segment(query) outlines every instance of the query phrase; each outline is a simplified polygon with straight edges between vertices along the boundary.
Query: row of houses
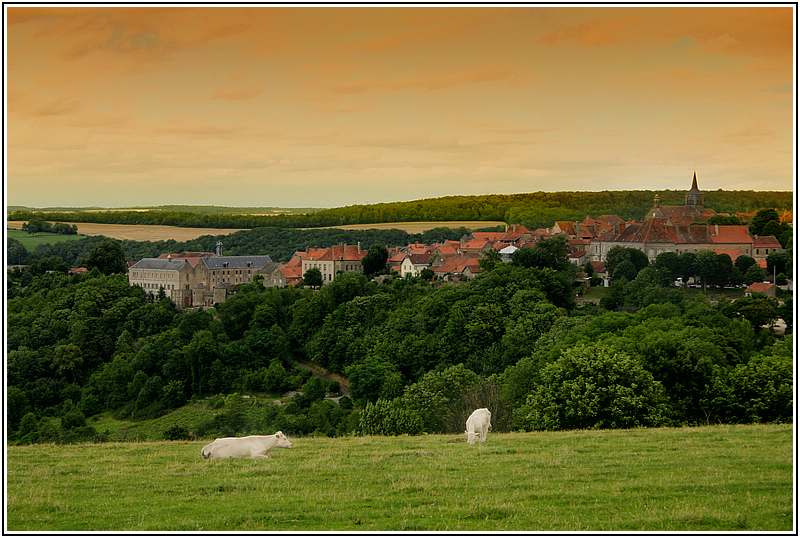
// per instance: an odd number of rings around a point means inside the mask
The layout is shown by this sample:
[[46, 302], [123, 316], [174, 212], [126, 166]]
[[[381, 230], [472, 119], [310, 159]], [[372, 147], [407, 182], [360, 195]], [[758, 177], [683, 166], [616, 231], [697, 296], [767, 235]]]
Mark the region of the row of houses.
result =
[[[389, 248], [388, 269], [402, 277], [420, 275], [426, 268], [443, 281], [469, 280], [481, 272], [480, 259], [489, 251], [497, 251], [502, 261], [509, 262], [517, 249], [533, 247], [544, 239], [559, 235], [567, 237], [570, 262], [583, 267], [589, 261], [598, 275], [605, 273], [604, 262], [608, 253], [615, 246], [635, 248], [645, 252], [651, 261], [664, 252], [680, 253], [707, 250], [729, 255], [733, 261], [741, 255], [751, 256], [764, 268], [768, 254], [781, 250], [781, 245], [774, 236], [751, 236], [746, 225], [716, 225], [705, 222], [717, 213], [705, 207], [703, 193], [698, 189], [696, 176], [682, 206], [663, 206], [657, 194], [652, 208], [642, 221], [627, 221], [615, 215], [588, 216], [581, 221], [556, 221], [551, 228], [530, 229], [519, 224], [509, 225], [504, 231], [471, 233], [459, 239], [430, 244], [417, 243]], [[274, 263], [269, 256], [221, 256], [222, 243], [218, 243], [216, 252], [183, 252], [142, 259], [129, 268], [129, 282], [155, 295], [161, 290], [180, 307], [210, 306], [224, 301], [240, 285], [260, 276], [267, 287], [298, 286], [309, 269], [319, 269], [324, 285], [333, 281], [342, 273], [363, 271], [362, 260], [368, 253], [359, 245], [340, 244], [324, 248], [311, 248], [295, 252], [287, 264]]]

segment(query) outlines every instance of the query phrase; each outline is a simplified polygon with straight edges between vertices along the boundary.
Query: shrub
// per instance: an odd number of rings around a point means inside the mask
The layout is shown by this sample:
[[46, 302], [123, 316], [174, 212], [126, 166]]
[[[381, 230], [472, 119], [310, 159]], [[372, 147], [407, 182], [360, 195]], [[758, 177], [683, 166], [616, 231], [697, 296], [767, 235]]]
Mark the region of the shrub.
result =
[[374, 403], [368, 402], [360, 414], [358, 425], [358, 431], [360, 435], [387, 435], [416, 434], [421, 433], [423, 425], [419, 415], [408, 409], [404, 408], [400, 399], [390, 400], [379, 399]]
[[663, 388], [644, 368], [640, 362], [614, 348], [601, 344], [582, 344], [564, 351], [559, 359], [543, 368], [541, 372], [541, 382], [527, 399], [526, 403], [514, 411], [514, 426], [528, 430], [547, 430], [589, 428], [627, 428], [641, 426], [658, 426], [666, 423], [666, 398]]
[[708, 388], [707, 395], [700, 404], [708, 411], [710, 420], [718, 421], [747, 423], [766, 422], [787, 422], [792, 420], [793, 401], [792, 394], [792, 355], [760, 355], [755, 355], [745, 364], [741, 364], [731, 369], [717, 369], [712, 382]]
[[163, 432], [163, 438], [166, 440], [190, 440], [191, 438], [190, 432], [184, 427], [179, 425], [174, 425], [169, 428]]
[[416, 383], [407, 387], [401, 399], [403, 407], [417, 417], [422, 423], [422, 430], [428, 432], [444, 432], [463, 431], [465, 417], [463, 400], [465, 395], [472, 392], [481, 382], [481, 377], [461, 364], [443, 370], [428, 372]]

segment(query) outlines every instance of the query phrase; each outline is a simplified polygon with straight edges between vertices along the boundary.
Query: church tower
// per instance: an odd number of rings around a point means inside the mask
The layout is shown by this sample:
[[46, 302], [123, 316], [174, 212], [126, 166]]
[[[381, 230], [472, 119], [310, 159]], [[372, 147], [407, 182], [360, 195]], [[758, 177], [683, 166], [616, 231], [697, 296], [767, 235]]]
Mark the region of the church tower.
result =
[[692, 206], [701, 208], [704, 207], [704, 196], [697, 186], [696, 171], [693, 176], [693, 180], [691, 188], [685, 197], [685, 206]]

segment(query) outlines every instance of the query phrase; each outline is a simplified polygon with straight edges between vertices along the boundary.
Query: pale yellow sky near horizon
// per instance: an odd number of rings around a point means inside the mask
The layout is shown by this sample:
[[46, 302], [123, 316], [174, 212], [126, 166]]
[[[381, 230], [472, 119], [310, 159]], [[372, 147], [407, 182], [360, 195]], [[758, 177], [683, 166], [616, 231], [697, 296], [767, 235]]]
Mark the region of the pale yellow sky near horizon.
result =
[[793, 11], [790, 7], [506, 8], [27, 8], [7, 7], [8, 204], [38, 206], [107, 206], [201, 204], [244, 206], [324, 207], [449, 195], [569, 190], [687, 189], [695, 169], [701, 189], [793, 190]]

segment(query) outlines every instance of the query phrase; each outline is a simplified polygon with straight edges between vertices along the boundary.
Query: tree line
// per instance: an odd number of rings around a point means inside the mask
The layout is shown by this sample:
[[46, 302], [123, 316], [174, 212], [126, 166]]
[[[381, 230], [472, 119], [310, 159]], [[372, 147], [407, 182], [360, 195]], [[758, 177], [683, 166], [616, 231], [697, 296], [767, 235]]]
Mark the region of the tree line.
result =
[[52, 233], [68, 235], [77, 235], [77, 226], [59, 222], [53, 222], [53, 223], [43, 220], [30, 220], [22, 225], [22, 230], [31, 233]]
[[[397, 246], [417, 242], [429, 244], [446, 240], [456, 240], [471, 232], [465, 228], [435, 228], [422, 233], [412, 234], [396, 229], [355, 230], [319, 229], [306, 230], [286, 228], [259, 228], [220, 236], [207, 235], [188, 241], [147, 241], [115, 240], [122, 250], [127, 261], [136, 261], [145, 257], [156, 257], [163, 253], [187, 251], [199, 251], [214, 252], [218, 240], [223, 242], [223, 255], [270, 255], [274, 261], [283, 262], [288, 261], [294, 252], [312, 247], [327, 247], [343, 243], [350, 244], [360, 243], [365, 250], [376, 245]], [[110, 239], [100, 236], [92, 236], [73, 241], [39, 245], [31, 253], [18, 241], [8, 238], [7, 254], [10, 264], [16, 265], [33, 264], [42, 272], [46, 270], [60, 270], [63, 265], [70, 266], [82, 265], [91, 252]], [[484, 230], [497, 230], [491, 227]]]
[[[157, 208], [147, 211], [57, 211], [37, 212], [29, 209], [10, 211], [8, 219], [13, 220], [47, 219], [59, 221], [128, 224], [152, 224], [197, 227], [251, 228], [264, 227], [313, 227], [390, 222], [463, 220], [496, 220], [536, 227], [551, 226], [554, 220], [582, 220], [586, 215], [614, 214], [626, 219], [641, 219], [652, 205], [655, 194], [659, 194], [664, 204], [683, 205], [685, 191], [636, 191], [566, 192], [542, 192], [506, 195], [453, 196], [404, 202], [354, 205], [303, 213], [266, 216], [221, 213], [217, 211], [200, 212], [196, 210]], [[783, 210], [792, 208], [792, 192], [768, 191], [718, 191], [705, 192], [705, 204], [719, 212], [752, 211], [766, 206]]]
[[[622, 302], [576, 306], [576, 268], [567, 262], [564, 240], [556, 238], [517, 252], [511, 264], [488, 260], [483, 273], [471, 282], [452, 284], [409, 278], [378, 283], [361, 274], [344, 274], [318, 290], [265, 288], [258, 280], [242, 286], [233, 297], [209, 310], [178, 311], [164, 296], [154, 298], [127, 284], [124, 274], [103, 275], [97, 267], [87, 274], [10, 272], [8, 311], [8, 422], [12, 441], [103, 439], [85, 420], [101, 411], [132, 419], [154, 417], [192, 401], [206, 399], [217, 411], [193, 435], [234, 435], [277, 429], [293, 434], [388, 434], [462, 431], [467, 412], [476, 407], [489, 407], [499, 431], [778, 421], [792, 420], [792, 337], [776, 338], [765, 326], [782, 313], [791, 325], [791, 308], [761, 295], [713, 304], [702, 294], [690, 295], [655, 277], [666, 263], [640, 267], [632, 280], [620, 276], [614, 285], [625, 287]], [[308, 360], [348, 377], [350, 395], [337, 401], [325, 397], [342, 389], [297, 367], [297, 360]], [[266, 402], [246, 408], [233, 392], [278, 396], [290, 390], [298, 391], [284, 406]], [[164, 436], [179, 437], [190, 434], [175, 427]]]

